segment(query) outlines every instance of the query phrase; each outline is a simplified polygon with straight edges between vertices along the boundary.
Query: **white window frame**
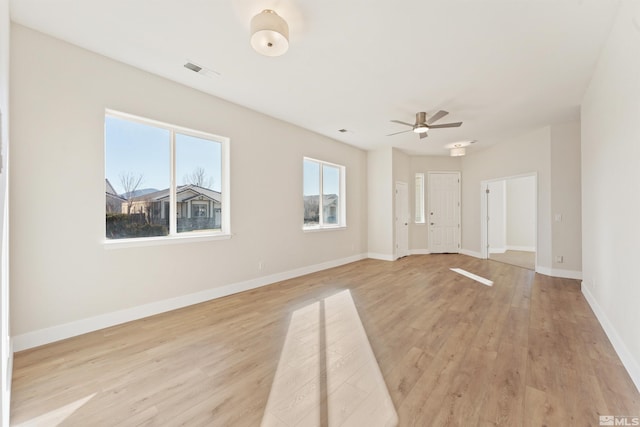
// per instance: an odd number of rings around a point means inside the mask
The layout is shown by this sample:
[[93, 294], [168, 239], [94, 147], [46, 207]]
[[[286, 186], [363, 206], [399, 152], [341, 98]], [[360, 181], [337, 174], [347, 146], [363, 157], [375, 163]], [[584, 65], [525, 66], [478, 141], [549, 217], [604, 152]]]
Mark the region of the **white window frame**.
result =
[[415, 203], [414, 216], [414, 220], [416, 224], [425, 224], [426, 221], [425, 216], [425, 173], [416, 173], [414, 181], [414, 195]]
[[[230, 205], [230, 138], [212, 134], [154, 120], [110, 109], [105, 109], [105, 119], [109, 116], [167, 130], [170, 134], [170, 208], [169, 234], [165, 236], [116, 239], [106, 239], [106, 224], [103, 217], [103, 234], [105, 247], [112, 248], [139, 246], [149, 246], [207, 240], [219, 240], [231, 238]], [[221, 207], [221, 230], [205, 230], [194, 233], [177, 233], [177, 216], [171, 212], [175, 213], [177, 196], [176, 159], [176, 144], [175, 137], [176, 133], [221, 143]], [[107, 142], [105, 137], [104, 141], [105, 147]]]
[[[308, 226], [304, 224], [304, 214], [302, 220], [302, 227], [304, 231], [317, 231], [342, 229], [346, 228], [346, 168], [345, 166], [308, 157], [303, 157], [303, 170], [305, 161], [313, 162], [319, 164], [320, 175], [319, 178], [319, 224], [317, 225]], [[340, 191], [339, 200], [338, 224], [324, 224], [323, 217], [323, 165], [333, 167], [339, 169], [339, 187]], [[303, 187], [303, 195], [304, 193], [304, 172], [302, 181]]]

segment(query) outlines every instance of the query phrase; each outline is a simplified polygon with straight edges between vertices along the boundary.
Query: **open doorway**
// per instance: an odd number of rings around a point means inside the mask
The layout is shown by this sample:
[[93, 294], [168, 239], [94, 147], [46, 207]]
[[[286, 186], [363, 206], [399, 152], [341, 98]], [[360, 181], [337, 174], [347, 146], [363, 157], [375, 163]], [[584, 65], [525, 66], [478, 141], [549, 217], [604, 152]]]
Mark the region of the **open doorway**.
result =
[[483, 238], [486, 258], [533, 270], [535, 270], [536, 262], [537, 216], [537, 179], [535, 174], [504, 178], [483, 182], [484, 213], [483, 218], [487, 220]]

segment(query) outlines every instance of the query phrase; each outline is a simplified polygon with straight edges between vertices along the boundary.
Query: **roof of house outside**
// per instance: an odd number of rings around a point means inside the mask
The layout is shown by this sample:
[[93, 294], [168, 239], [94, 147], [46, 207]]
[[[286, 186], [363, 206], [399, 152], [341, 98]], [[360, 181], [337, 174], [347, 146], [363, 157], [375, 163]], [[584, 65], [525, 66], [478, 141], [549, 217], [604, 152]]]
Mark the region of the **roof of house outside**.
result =
[[105, 188], [106, 196], [111, 197], [109, 198], [119, 199], [123, 201], [126, 201], [126, 199], [116, 193], [116, 192], [112, 185], [108, 179], [105, 179]]
[[[177, 194], [180, 201], [187, 201], [199, 196], [204, 196], [216, 202], [221, 202], [221, 193], [216, 191], [190, 184], [177, 187]], [[132, 201], [160, 201], [169, 199], [169, 189], [159, 190], [155, 192], [146, 194], [138, 197], [134, 197]], [[189, 197], [188, 193], [192, 193], [193, 195]]]

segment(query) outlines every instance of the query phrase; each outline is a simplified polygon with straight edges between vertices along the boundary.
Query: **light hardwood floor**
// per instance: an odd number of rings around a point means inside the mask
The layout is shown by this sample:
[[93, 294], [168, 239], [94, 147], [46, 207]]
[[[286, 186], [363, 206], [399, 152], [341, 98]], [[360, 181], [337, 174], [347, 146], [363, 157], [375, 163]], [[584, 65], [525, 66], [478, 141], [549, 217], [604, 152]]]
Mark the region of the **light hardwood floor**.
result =
[[524, 268], [531, 270], [535, 270], [535, 259], [536, 255], [535, 252], [521, 251], [508, 250], [503, 253], [493, 253], [489, 255], [491, 260], [505, 263]]
[[[377, 375], [383, 378], [400, 426], [598, 426], [598, 415], [640, 415], [640, 396], [583, 297], [577, 281], [552, 278], [506, 264], [458, 255], [415, 255], [393, 262], [365, 260], [15, 354], [12, 396], [12, 425], [106, 426], [243, 426], [276, 425], [373, 425], [377, 423], [360, 424], [340, 407], [337, 415], [330, 412], [333, 402], [364, 402], [365, 384]], [[282, 391], [301, 390], [305, 369], [282, 382], [282, 368], [291, 370], [317, 356], [327, 368], [318, 386], [294, 395], [292, 405], [269, 406]], [[371, 358], [357, 359], [378, 362], [357, 379], [346, 368], [353, 359], [342, 359], [340, 344], [332, 344], [331, 331], [345, 335], [351, 330], [360, 346], [370, 345]], [[288, 417], [285, 409], [306, 401], [307, 393], [320, 396], [305, 418]], [[494, 281], [490, 288], [449, 270], [456, 266]], [[380, 390], [381, 402], [359, 410], [366, 415], [383, 406], [384, 392]], [[330, 299], [349, 291], [347, 302], [333, 306]], [[328, 322], [308, 323], [320, 312]], [[345, 385], [339, 398], [330, 398], [339, 389], [332, 384]], [[324, 328], [325, 340], [316, 341], [318, 328]], [[313, 343], [304, 341], [307, 335], [313, 336]], [[288, 340], [298, 340], [292, 348]]]

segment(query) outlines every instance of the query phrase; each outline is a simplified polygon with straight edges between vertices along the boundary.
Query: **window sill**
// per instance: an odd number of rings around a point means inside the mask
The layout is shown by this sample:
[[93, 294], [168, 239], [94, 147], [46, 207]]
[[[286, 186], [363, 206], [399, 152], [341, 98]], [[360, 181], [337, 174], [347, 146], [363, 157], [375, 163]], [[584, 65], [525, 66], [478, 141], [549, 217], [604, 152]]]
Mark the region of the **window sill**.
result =
[[307, 233], [308, 232], [313, 233], [317, 232], [330, 231], [335, 231], [344, 230], [348, 227], [345, 225], [346, 226], [320, 227], [313, 227], [304, 228], [303, 226], [303, 232]]
[[159, 246], [177, 244], [198, 243], [196, 242], [223, 240], [227, 240], [232, 238], [232, 234], [225, 234], [220, 233], [216, 234], [191, 235], [179, 236], [173, 236], [151, 237], [141, 238], [119, 239], [104, 240], [103, 245], [105, 249], [116, 249], [136, 247], [155, 246]]

